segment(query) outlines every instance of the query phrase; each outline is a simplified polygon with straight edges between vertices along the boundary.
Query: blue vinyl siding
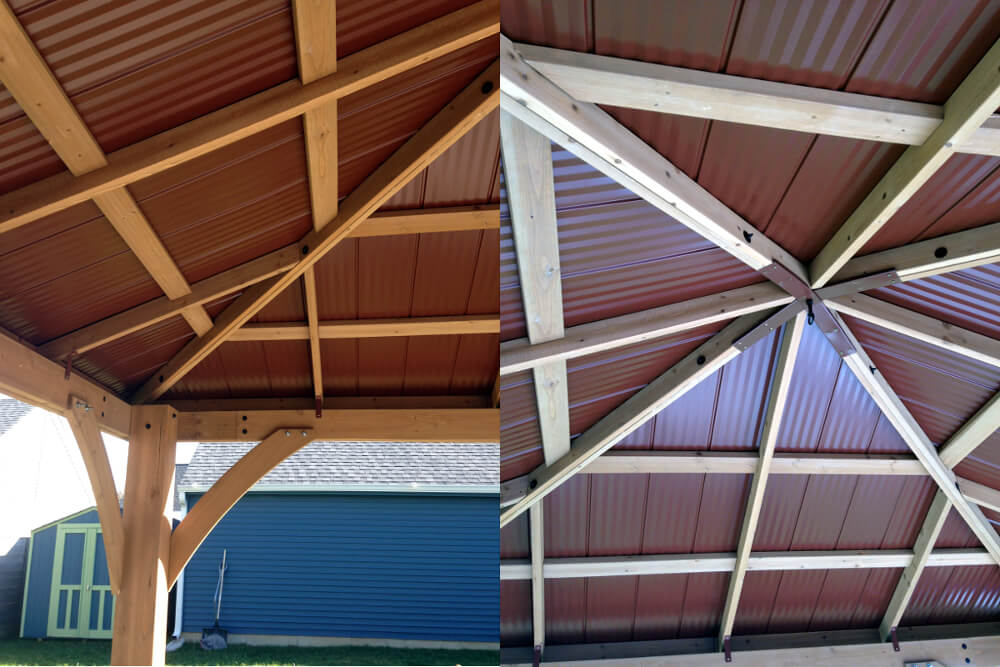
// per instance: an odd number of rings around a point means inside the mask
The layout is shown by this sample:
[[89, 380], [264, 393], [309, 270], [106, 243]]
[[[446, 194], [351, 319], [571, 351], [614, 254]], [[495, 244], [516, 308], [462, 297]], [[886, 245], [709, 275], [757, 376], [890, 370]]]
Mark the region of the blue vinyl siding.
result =
[[[31, 560], [28, 574], [28, 580], [25, 585], [25, 598], [23, 632], [24, 638], [33, 638], [46, 637], [52, 576], [55, 557], [55, 545], [58, 525], [57, 523], [32, 533]], [[93, 524], [99, 523], [97, 511], [93, 510], [64, 520], [58, 523], [74, 523]]]
[[[213, 624], [214, 616], [213, 598], [223, 547], [228, 550], [220, 625], [231, 633], [499, 642], [499, 541], [497, 496], [358, 494], [275, 494], [253, 493], [242, 498], [209, 535], [185, 570], [184, 631], [196, 632]], [[199, 496], [188, 494], [189, 508]]]

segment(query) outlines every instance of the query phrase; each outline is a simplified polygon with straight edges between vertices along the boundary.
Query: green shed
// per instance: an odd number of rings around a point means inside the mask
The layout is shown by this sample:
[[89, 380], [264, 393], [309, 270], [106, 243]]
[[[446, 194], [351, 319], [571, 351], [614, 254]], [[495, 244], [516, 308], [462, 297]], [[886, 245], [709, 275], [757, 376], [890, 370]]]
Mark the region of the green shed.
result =
[[90, 638], [111, 638], [114, 601], [110, 588], [103, 538], [96, 508], [91, 507], [33, 530], [30, 541], [21, 622], [20, 636], [26, 638], [57, 637]]

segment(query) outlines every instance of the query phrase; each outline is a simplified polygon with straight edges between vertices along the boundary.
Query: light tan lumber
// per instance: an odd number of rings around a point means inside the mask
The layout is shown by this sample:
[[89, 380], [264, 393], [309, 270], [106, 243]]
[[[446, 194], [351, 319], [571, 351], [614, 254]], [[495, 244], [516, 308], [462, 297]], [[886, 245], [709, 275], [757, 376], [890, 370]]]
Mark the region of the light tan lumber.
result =
[[507, 375], [529, 369], [554, 360], [567, 360], [693, 329], [709, 324], [788, 304], [794, 299], [773, 283], [766, 281], [757, 284], [691, 300], [567, 328], [564, 337], [539, 344], [532, 344], [527, 337], [501, 343], [500, 375]]
[[736, 560], [730, 581], [720, 625], [719, 638], [720, 647], [732, 632], [759, 518], [764, 499], [768, 477], [771, 472], [771, 465], [788, 397], [792, 375], [799, 349], [805, 324], [805, 313], [801, 312], [785, 325], [778, 354], [763, 425], [758, 459], [751, 484], [737, 549]]
[[884, 378], [840, 316], [836, 313], [831, 313], [857, 351], [843, 359], [845, 363], [900, 436], [924, 466], [930, 476], [952, 504], [968, 526], [995, 560], [1000, 565], [1000, 537], [978, 507], [966, 500], [957, 487], [955, 475], [941, 460], [934, 445]]
[[501, 101], [504, 110], [565, 148], [683, 224], [758, 271], [776, 261], [806, 282], [806, 270], [797, 260], [721, 202], [598, 106], [575, 99], [546, 79], [525, 62], [509, 40], [501, 35], [502, 81], [503, 95]]
[[972, 358], [995, 367], [1000, 367], [1000, 341], [923, 314], [862, 294], [856, 294], [832, 299], [824, 299], [824, 303], [833, 310], [908, 336], [942, 349]]
[[249, 489], [283, 461], [313, 440], [312, 434], [309, 430], [285, 428], [276, 430], [247, 453], [221, 476], [188, 512], [172, 534], [170, 545], [170, 559], [167, 574], [167, 587], [172, 587], [181, 571], [210, 532], [225, 515]]
[[814, 288], [823, 287], [889, 220], [934, 174], [991, 115], [1000, 105], [1000, 42], [996, 42], [944, 104], [944, 119], [921, 145], [908, 148], [828, 242], [810, 265], [810, 279]]
[[60, 414], [65, 414], [76, 396], [94, 408], [96, 420], [100, 429], [122, 438], [128, 438], [131, 406], [108, 389], [74, 371], [70, 373], [69, 380], [65, 376], [65, 367], [46, 358], [26, 342], [17, 339], [6, 332], [0, 330], [0, 392], [32, 405]]
[[299, 116], [307, 110], [346, 96], [498, 33], [499, 29], [499, 0], [482, 0], [474, 5], [458, 10], [342, 59], [337, 72], [309, 84], [288, 82], [107, 155], [108, 165], [79, 177], [66, 174], [54, 176], [0, 197], [0, 233], [92, 198], [99, 193], [127, 185]]
[[879, 627], [880, 636], [883, 642], [888, 639], [892, 630], [900, 624], [909, 601], [916, 588], [920, 576], [927, 565], [935, 544], [951, 510], [951, 503], [942, 492], [938, 490], [929, 509], [916, 540], [913, 551], [914, 556], [910, 563], [904, 568]]
[[[563, 302], [552, 161], [550, 141], [505, 112], [500, 113], [500, 135], [512, 229], [528, 338], [534, 344], [563, 338], [564, 334]], [[567, 453], [570, 447], [569, 408], [566, 365], [564, 360], [554, 360], [533, 368], [533, 378], [545, 464], [551, 464]]]
[[903, 282], [1000, 261], [1000, 222], [988, 225], [938, 237], [875, 253], [853, 258], [844, 265], [835, 275], [834, 282], [841, 282], [894, 269]]
[[[458, 316], [425, 317], [327, 321], [317, 322], [317, 334], [320, 339], [345, 339], [375, 337], [493, 334], [499, 333], [500, 325], [499, 315], [464, 315]], [[301, 323], [249, 323], [234, 332], [228, 341], [310, 340], [309, 324]]]
[[[176, 299], [162, 298], [145, 303], [48, 342], [40, 348], [46, 355], [59, 360], [72, 352], [81, 353], [181, 313], [195, 305], [211, 301], [287, 270], [299, 260], [301, 253], [300, 246], [296, 243], [240, 265], [194, 284], [190, 295]], [[497, 206], [409, 210], [375, 214], [351, 233], [351, 237], [365, 236], [364, 230], [369, 230], [370, 235], [385, 235], [458, 231], [468, 229], [496, 228], [500, 225]], [[376, 229], [371, 233], [370, 226]]]
[[[338, 202], [338, 162], [337, 101], [332, 100], [323, 105], [305, 111], [303, 120], [311, 203], [314, 229], [318, 231], [329, 221], [336, 217]], [[293, 9], [300, 80], [307, 84], [336, 71], [336, 0], [294, 0]], [[314, 269], [310, 266], [302, 275], [310, 348], [310, 360], [315, 398], [321, 404], [323, 397], [323, 381], [320, 339], [318, 328], [317, 289]]]
[[[488, 396], [470, 395], [455, 395], [423, 396], [419, 395], [399, 396], [385, 395], [387, 396], [353, 396], [325, 397], [323, 405], [324, 409], [442, 409], [487, 408], [493, 407]], [[242, 410], [252, 411], [261, 410], [309, 410], [315, 407], [314, 399], [310, 397], [250, 397], [248, 398], [202, 399], [174, 399], [169, 403], [182, 412], [232, 412]]]
[[958, 478], [958, 486], [963, 495], [972, 502], [995, 512], [1000, 512], [1000, 491], [993, 488], [967, 479]]
[[[7, 3], [3, 1], [0, 5], [0, 79], [73, 175], [78, 176], [106, 166], [105, 155], [31, 40], [25, 32]], [[94, 195], [94, 202], [167, 296], [173, 300], [190, 292], [190, 287], [136, 202], [124, 186]], [[183, 312], [196, 332], [203, 332], [208, 315], [199, 307]]]
[[426, 124], [344, 200], [336, 219], [319, 231], [312, 230], [299, 242], [304, 254], [291, 270], [277, 278], [269, 279], [248, 289], [217, 318], [212, 330], [200, 338], [191, 341], [137, 391], [133, 402], [147, 402], [157, 399], [262, 308], [290, 285], [430, 163], [497, 107], [499, 100], [499, 63], [494, 63]]
[[[507, 524], [585, 467], [619, 441], [713, 373], [738, 356], [741, 351], [734, 343], [761, 324], [759, 316], [747, 315], [736, 320], [631, 397], [579, 436], [573, 443], [569, 453], [551, 465], [539, 467], [529, 475], [530, 492], [501, 513], [500, 521], [501, 527]], [[785, 308], [787, 319], [794, 317], [801, 304], [791, 304]]]
[[103, 536], [111, 593], [117, 596], [120, 592], [124, 543], [124, 529], [118, 496], [108, 458], [96, 417], [97, 411], [83, 400], [70, 396], [70, 405], [64, 413], [77, 442], [88, 475], [95, 499]]
[[[873, 141], [917, 145], [925, 142], [944, 117], [941, 106], [770, 81], [518, 43], [515, 47], [530, 65], [573, 97], [582, 101], [671, 114]], [[969, 138], [957, 146], [958, 152], [1000, 155], [1000, 117], [993, 114], [984, 126], [976, 129]]]
[[121, 588], [115, 607], [111, 653], [111, 665], [164, 665], [167, 632], [168, 590], [166, 567], [170, 556], [171, 519], [177, 426], [176, 412], [169, 406], [137, 406], [132, 409], [123, 520], [125, 535]]
[[[612, 451], [601, 456], [585, 468], [583, 472], [591, 474], [642, 473], [665, 473], [670, 472], [728, 474], [753, 474], [760, 459], [756, 453], [722, 452], [649, 451], [645, 452], [626, 452]], [[849, 475], [863, 475], [867, 474], [921, 476], [926, 475], [926, 471], [917, 459], [910, 456], [893, 456], [798, 454], [778, 453], [771, 459], [770, 468], [772, 474]]]
[[[689, 574], [733, 571], [737, 553], [722, 553], [672, 554], [657, 554], [630, 556], [548, 558], [544, 565], [544, 577], [548, 579], [658, 575], [665, 574]], [[758, 552], [751, 553], [747, 566], [747, 571], [800, 571], [838, 569], [882, 569], [906, 567], [913, 562], [914, 552], [908, 549], [886, 550], [853, 550]], [[960, 567], [993, 564], [990, 555], [982, 548], [962, 548], [958, 549], [938, 549], [928, 554], [925, 567]], [[501, 561], [500, 580], [527, 580], [531, 578], [530, 559], [506, 559]]]
[[314, 410], [239, 410], [179, 413], [179, 437], [182, 441], [205, 442], [258, 442], [280, 428], [293, 427], [312, 431], [315, 438], [321, 440], [423, 442], [499, 442], [499, 410], [492, 408], [402, 408], [368, 409], [325, 409], [318, 419]]
[[544, 595], [545, 583], [543, 571], [544, 563], [544, 512], [541, 504], [536, 504], [530, 508], [529, 513], [531, 586], [532, 608], [533, 646], [544, 650], [545, 638], [545, 599]]

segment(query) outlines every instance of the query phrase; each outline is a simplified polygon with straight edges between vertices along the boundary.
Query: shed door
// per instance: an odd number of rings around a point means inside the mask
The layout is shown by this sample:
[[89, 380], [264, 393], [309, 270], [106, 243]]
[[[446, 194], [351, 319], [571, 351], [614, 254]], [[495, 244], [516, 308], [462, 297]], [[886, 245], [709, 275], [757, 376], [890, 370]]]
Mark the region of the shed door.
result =
[[65, 524], [58, 526], [55, 549], [55, 560], [53, 569], [47, 634], [52, 637], [80, 637], [111, 638], [114, 599], [110, 590], [103, 539], [99, 526]]

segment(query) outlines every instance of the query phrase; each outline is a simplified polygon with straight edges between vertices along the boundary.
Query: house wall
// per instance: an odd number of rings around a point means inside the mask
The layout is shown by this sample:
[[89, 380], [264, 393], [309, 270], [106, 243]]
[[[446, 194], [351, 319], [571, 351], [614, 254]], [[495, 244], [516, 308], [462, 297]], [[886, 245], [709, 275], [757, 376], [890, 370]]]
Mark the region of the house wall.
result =
[[5, 554], [0, 554], [0, 638], [7, 638], [17, 636], [19, 629], [26, 569], [27, 555], [29, 538], [21, 538], [15, 542]]
[[46, 637], [53, 564], [55, 559], [55, 545], [57, 528], [60, 523], [77, 523], [94, 524], [99, 523], [99, 518], [96, 510], [91, 510], [33, 532], [30, 545], [29, 563], [25, 588], [21, 636], [28, 638]]
[[[499, 642], [499, 534], [497, 530], [498, 496], [359, 494], [276, 494], [252, 493], [241, 499], [208, 536], [185, 570], [183, 631], [196, 633], [214, 623], [214, 595], [223, 548], [229, 549], [219, 624], [230, 633], [245, 634], [431, 640], [465, 642]], [[200, 496], [189, 493], [187, 500], [190, 509]]]

